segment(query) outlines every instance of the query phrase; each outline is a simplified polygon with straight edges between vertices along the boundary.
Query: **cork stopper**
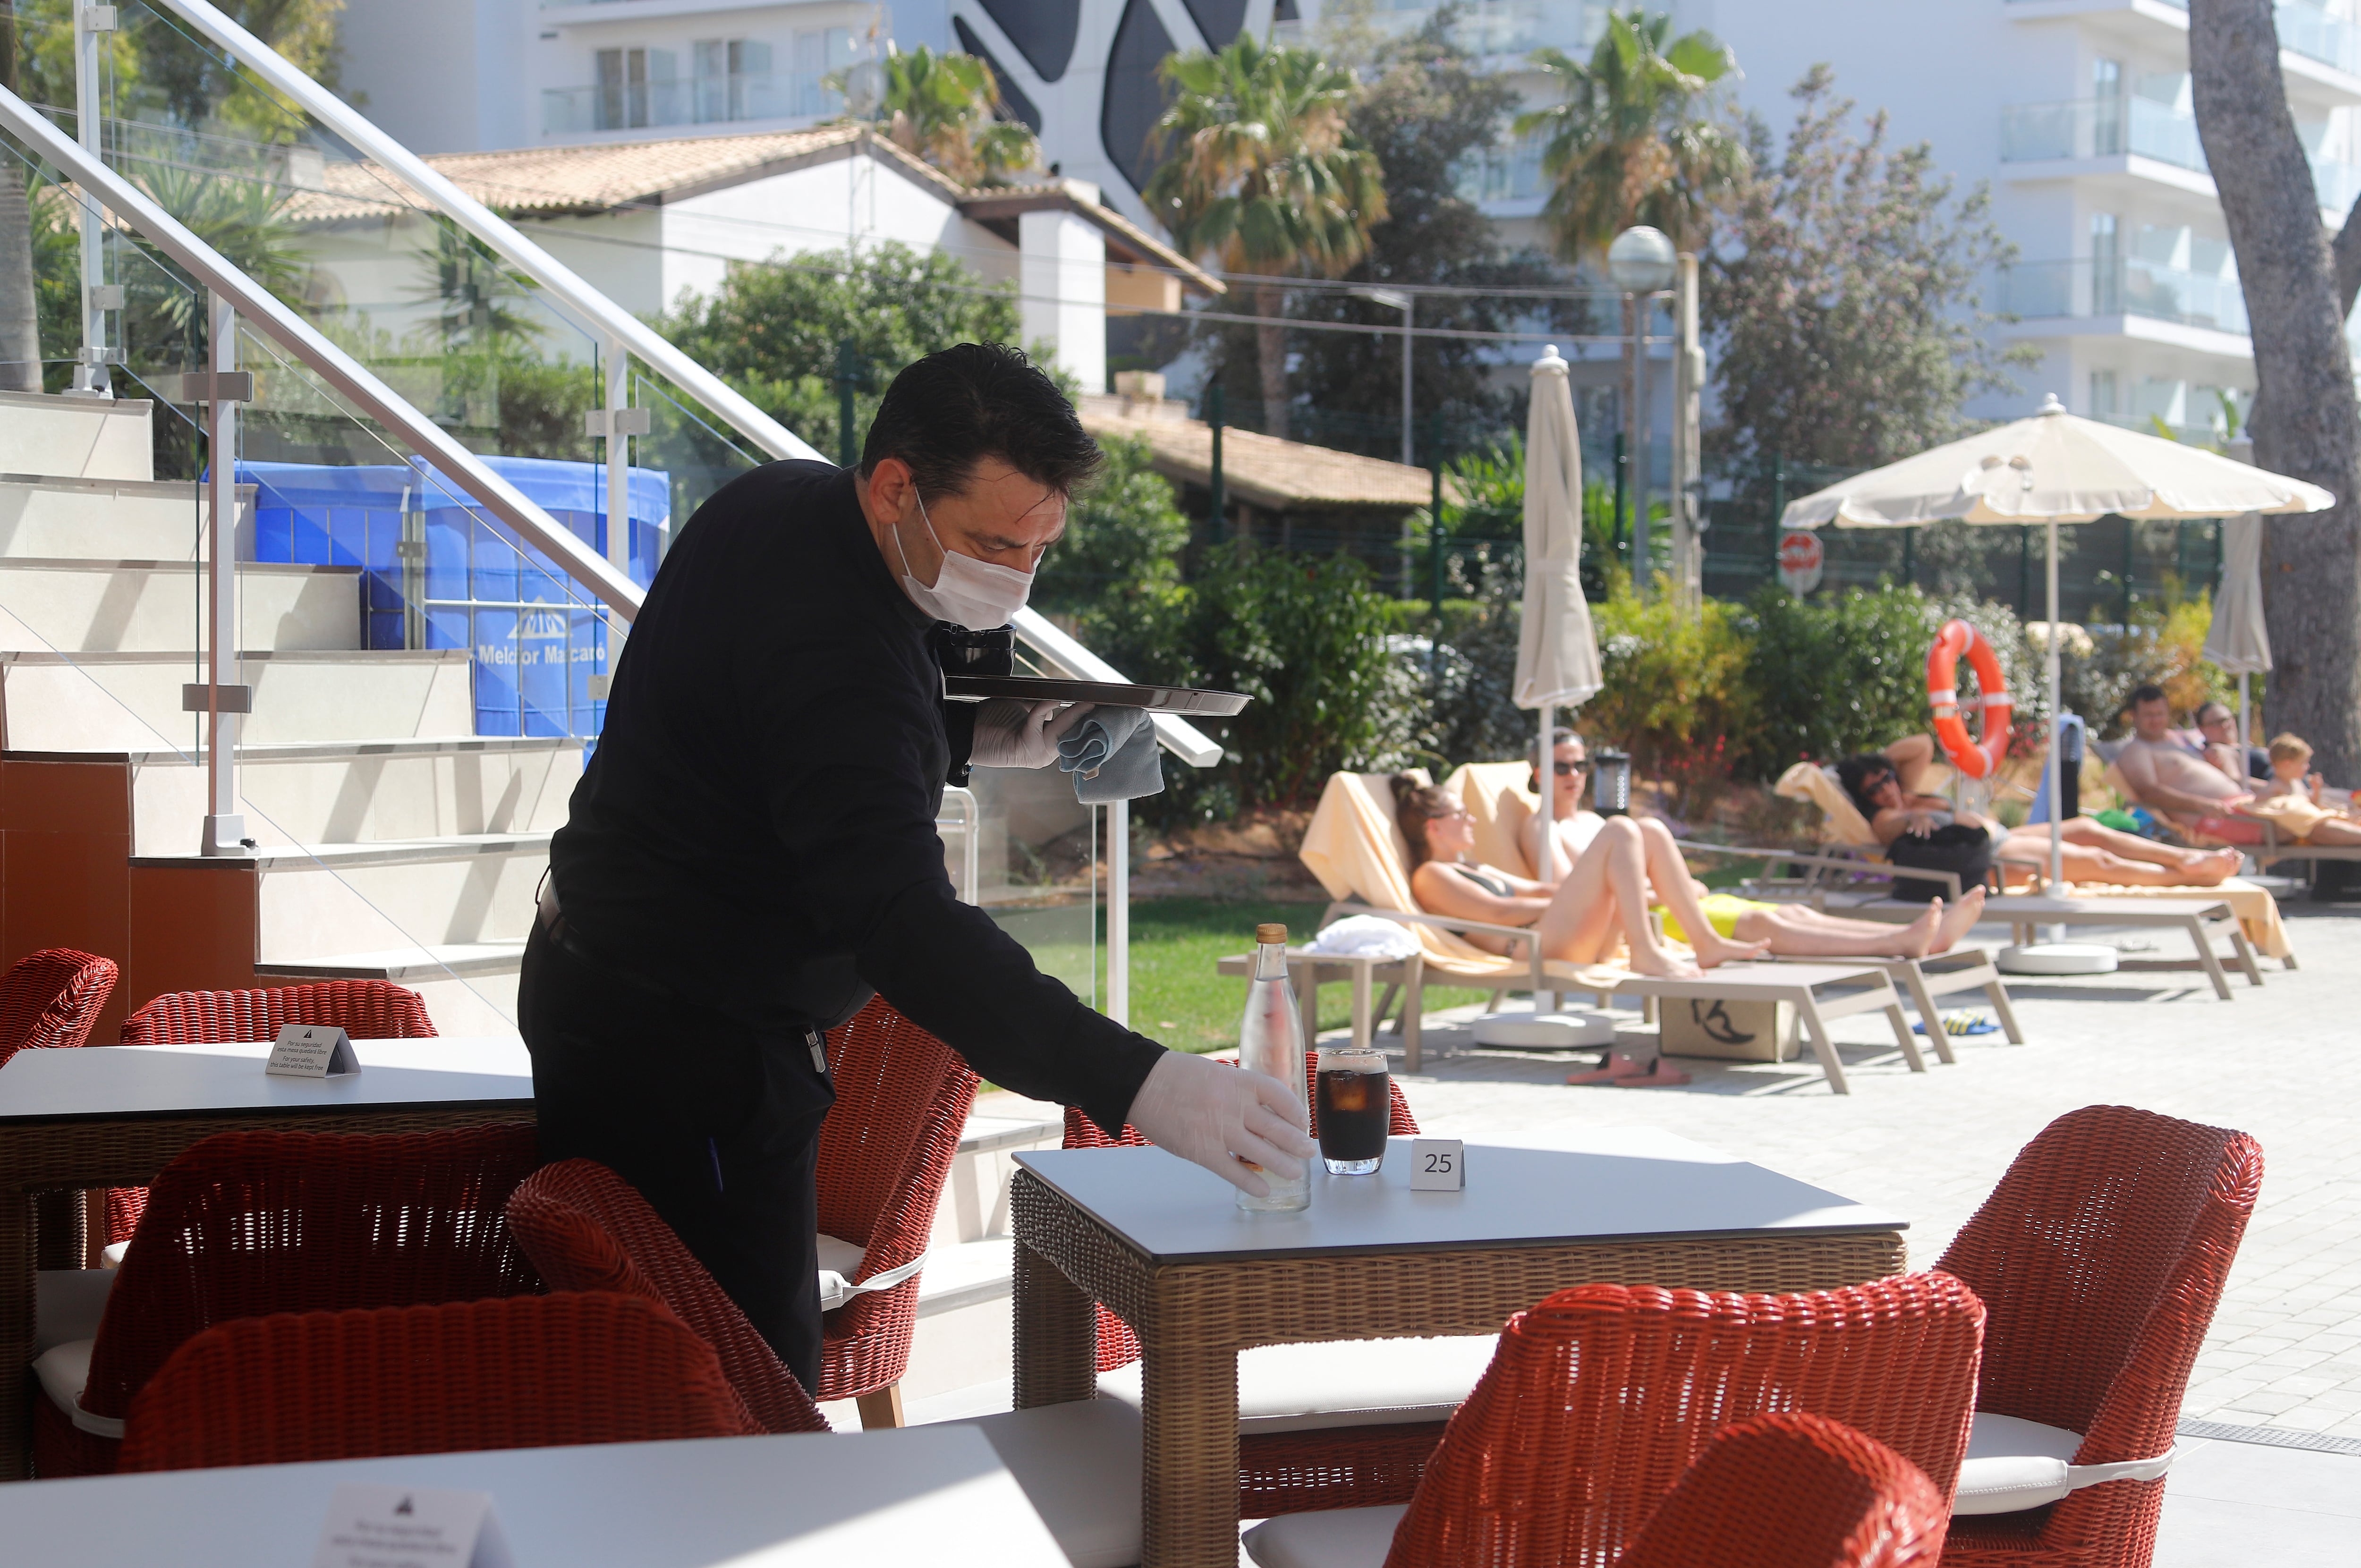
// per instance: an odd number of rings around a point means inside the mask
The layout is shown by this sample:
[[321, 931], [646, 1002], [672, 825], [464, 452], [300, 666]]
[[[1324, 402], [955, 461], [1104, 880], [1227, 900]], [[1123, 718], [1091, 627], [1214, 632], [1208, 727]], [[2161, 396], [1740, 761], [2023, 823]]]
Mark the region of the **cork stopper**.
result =
[[1285, 944], [1289, 938], [1288, 927], [1283, 924], [1274, 923], [1258, 924], [1256, 929], [1256, 939], [1258, 944]]

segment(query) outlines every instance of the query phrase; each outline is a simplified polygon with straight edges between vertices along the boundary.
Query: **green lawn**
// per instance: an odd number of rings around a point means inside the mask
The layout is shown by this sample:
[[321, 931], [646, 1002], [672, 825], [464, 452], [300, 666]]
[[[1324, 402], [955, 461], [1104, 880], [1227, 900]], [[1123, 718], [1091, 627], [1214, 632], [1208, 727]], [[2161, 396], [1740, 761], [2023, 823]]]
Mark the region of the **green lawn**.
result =
[[[1290, 927], [1290, 940], [1301, 943], [1312, 936], [1324, 904], [1244, 903], [1195, 899], [1159, 899], [1132, 905], [1132, 1026], [1172, 1047], [1201, 1052], [1235, 1047], [1245, 1003], [1246, 981], [1216, 975], [1213, 966], [1221, 957], [1251, 951], [1257, 924], [1278, 921]], [[1340, 983], [1323, 987], [1320, 1023], [1324, 1029], [1350, 1023], [1350, 987]], [[1484, 1000], [1488, 992], [1431, 985], [1425, 992], [1427, 1008], [1433, 1009]]]

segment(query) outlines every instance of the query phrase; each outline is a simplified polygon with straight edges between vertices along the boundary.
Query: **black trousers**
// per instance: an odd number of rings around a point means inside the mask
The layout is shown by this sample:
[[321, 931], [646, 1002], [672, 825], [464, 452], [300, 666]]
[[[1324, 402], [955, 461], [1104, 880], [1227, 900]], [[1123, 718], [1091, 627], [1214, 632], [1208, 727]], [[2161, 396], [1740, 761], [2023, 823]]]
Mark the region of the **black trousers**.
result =
[[586, 1157], [608, 1166], [636, 1190], [675, 1231], [808, 1391], [818, 1386], [822, 1330], [816, 1267], [816, 1153], [818, 1130], [834, 1094], [800, 1036], [759, 1035], [737, 1021], [575, 957], [536, 925], [523, 958], [519, 996], [519, 1025], [533, 1059], [540, 1149], [547, 1161]]

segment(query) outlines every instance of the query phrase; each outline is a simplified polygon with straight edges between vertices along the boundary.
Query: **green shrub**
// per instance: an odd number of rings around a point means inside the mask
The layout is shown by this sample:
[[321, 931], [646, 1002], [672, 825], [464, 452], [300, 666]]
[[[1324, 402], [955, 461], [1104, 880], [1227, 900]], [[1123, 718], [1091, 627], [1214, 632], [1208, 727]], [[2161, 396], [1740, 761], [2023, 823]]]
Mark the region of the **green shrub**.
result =
[[1709, 598], [1696, 618], [1675, 614], [1667, 582], [1659, 578], [1657, 592], [1645, 601], [1620, 582], [1610, 598], [1592, 608], [1605, 687], [1580, 710], [1578, 725], [1588, 735], [1620, 743], [1632, 751], [1635, 773], [1675, 783], [1684, 809], [1701, 804], [1729, 774], [1737, 751], [1755, 728], [1756, 696], [1749, 682], [1750, 630], [1735, 606]]

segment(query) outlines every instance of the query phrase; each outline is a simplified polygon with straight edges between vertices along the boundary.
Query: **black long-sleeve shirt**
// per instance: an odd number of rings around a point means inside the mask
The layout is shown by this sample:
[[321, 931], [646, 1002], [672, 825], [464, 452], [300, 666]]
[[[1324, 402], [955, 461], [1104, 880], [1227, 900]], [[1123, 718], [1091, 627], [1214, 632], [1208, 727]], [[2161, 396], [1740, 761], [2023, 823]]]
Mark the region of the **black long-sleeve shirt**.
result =
[[666, 555], [614, 673], [604, 729], [552, 847], [553, 876], [568, 926], [594, 954], [767, 1032], [841, 1021], [874, 990], [997, 1083], [1077, 1107], [1113, 1133], [1162, 1047], [1085, 1006], [979, 909], [955, 899], [934, 822], [955, 757], [926, 617], [894, 582], [858, 504], [852, 473], [813, 462], [780, 462], [739, 477], [697, 510]]

